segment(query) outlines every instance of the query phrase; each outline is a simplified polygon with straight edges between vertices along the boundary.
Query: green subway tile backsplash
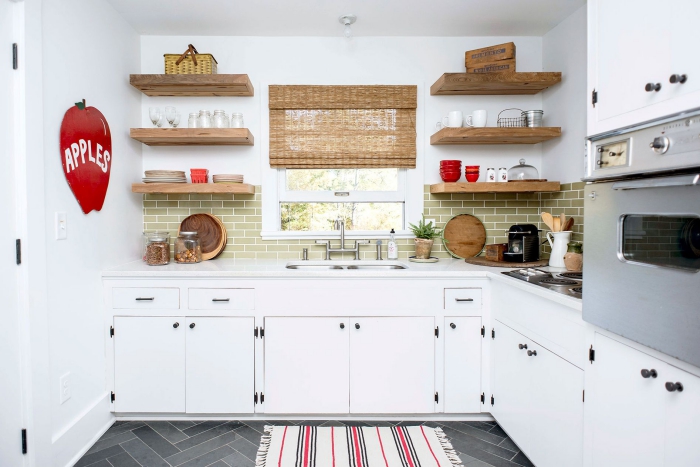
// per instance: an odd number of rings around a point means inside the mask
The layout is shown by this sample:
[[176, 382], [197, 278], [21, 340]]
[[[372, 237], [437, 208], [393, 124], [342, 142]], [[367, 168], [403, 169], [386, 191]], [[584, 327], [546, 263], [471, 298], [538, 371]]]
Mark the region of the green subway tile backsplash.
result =
[[[323, 248], [316, 245], [313, 240], [263, 240], [260, 236], [262, 225], [262, 188], [257, 186], [255, 195], [147, 194], [143, 197], [144, 231], [168, 230], [173, 240], [177, 233], [179, 223], [187, 216], [196, 213], [208, 213], [216, 215], [223, 221], [228, 233], [228, 243], [220, 258], [256, 258], [301, 259], [302, 249], [308, 247], [310, 259], [323, 259]], [[484, 224], [487, 234], [487, 243], [503, 243], [507, 241], [506, 231], [514, 223], [533, 223], [544, 231], [547, 227], [541, 222], [540, 213], [544, 211], [557, 215], [562, 212], [575, 218], [573, 240], [583, 241], [583, 182], [562, 184], [562, 192], [548, 193], [527, 193], [429, 194], [429, 185], [425, 185], [424, 212], [426, 217], [435, 219], [439, 227], [443, 227], [448, 220], [457, 214], [471, 214], [479, 218]], [[399, 258], [406, 259], [413, 254], [413, 239], [397, 239]], [[451, 258], [440, 241], [436, 240], [433, 250], [433, 257]], [[374, 259], [376, 253], [374, 247], [366, 246], [361, 249], [362, 259]], [[548, 256], [549, 245], [542, 245], [543, 258]], [[343, 258], [352, 259], [352, 254], [344, 254]], [[384, 246], [384, 255], [386, 259], [386, 246]], [[542, 242], [546, 241], [542, 233]]]

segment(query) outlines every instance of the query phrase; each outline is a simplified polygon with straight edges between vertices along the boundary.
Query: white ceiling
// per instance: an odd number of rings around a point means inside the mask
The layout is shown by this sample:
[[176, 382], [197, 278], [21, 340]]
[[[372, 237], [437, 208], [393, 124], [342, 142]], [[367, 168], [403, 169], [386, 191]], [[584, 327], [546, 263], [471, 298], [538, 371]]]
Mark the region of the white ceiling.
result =
[[211, 35], [246, 36], [342, 36], [342, 27], [337, 18], [344, 14], [356, 14], [358, 19], [352, 30], [355, 36], [542, 36], [584, 4], [585, 0], [324, 0], [107, 0], [142, 35]]

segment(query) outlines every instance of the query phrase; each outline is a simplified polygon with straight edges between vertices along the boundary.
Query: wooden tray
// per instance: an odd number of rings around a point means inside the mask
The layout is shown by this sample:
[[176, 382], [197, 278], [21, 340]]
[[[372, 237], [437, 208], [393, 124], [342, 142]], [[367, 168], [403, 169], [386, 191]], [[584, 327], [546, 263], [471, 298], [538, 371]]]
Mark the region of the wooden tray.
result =
[[518, 263], [501, 261], [503, 262], [489, 260], [484, 257], [472, 257], [470, 258], [465, 258], [465, 262], [472, 264], [491, 267], [512, 268], [542, 267], [546, 266], [550, 263], [548, 259], [541, 260], [534, 262]]
[[189, 216], [184, 219], [180, 225], [179, 231], [196, 231], [200, 240], [203, 260], [208, 260], [216, 258], [225, 248], [227, 241], [227, 233], [224, 225], [217, 217], [206, 213], [201, 213]]
[[482, 222], [477, 218], [468, 214], [461, 214], [455, 216], [446, 223], [443, 234], [443, 243], [447, 251], [453, 256], [459, 258], [468, 258], [476, 256], [483, 250], [486, 240], [486, 231]]

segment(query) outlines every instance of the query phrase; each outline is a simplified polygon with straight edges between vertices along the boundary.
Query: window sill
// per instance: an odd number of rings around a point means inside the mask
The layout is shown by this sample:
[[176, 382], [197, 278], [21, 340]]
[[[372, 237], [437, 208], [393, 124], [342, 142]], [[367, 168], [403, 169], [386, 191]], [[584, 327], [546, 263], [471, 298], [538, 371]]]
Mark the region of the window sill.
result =
[[[261, 231], [262, 240], [335, 240], [339, 239], [340, 231], [304, 232]], [[361, 231], [357, 232], [351, 231], [345, 231], [345, 240], [382, 240], [390, 238], [390, 234], [371, 231]], [[411, 239], [415, 236], [409, 231], [399, 231], [394, 234], [396, 239]]]

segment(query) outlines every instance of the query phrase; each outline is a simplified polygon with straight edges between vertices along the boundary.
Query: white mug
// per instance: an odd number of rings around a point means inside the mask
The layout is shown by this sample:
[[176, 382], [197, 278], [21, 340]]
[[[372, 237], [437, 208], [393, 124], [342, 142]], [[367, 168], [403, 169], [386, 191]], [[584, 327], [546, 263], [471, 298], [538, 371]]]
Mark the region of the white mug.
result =
[[475, 110], [472, 115], [468, 117], [468, 125], [476, 127], [487, 127], [487, 110]]
[[462, 111], [450, 111], [447, 117], [443, 117], [442, 122], [443, 126], [446, 127], [457, 128], [463, 126], [464, 118]]

